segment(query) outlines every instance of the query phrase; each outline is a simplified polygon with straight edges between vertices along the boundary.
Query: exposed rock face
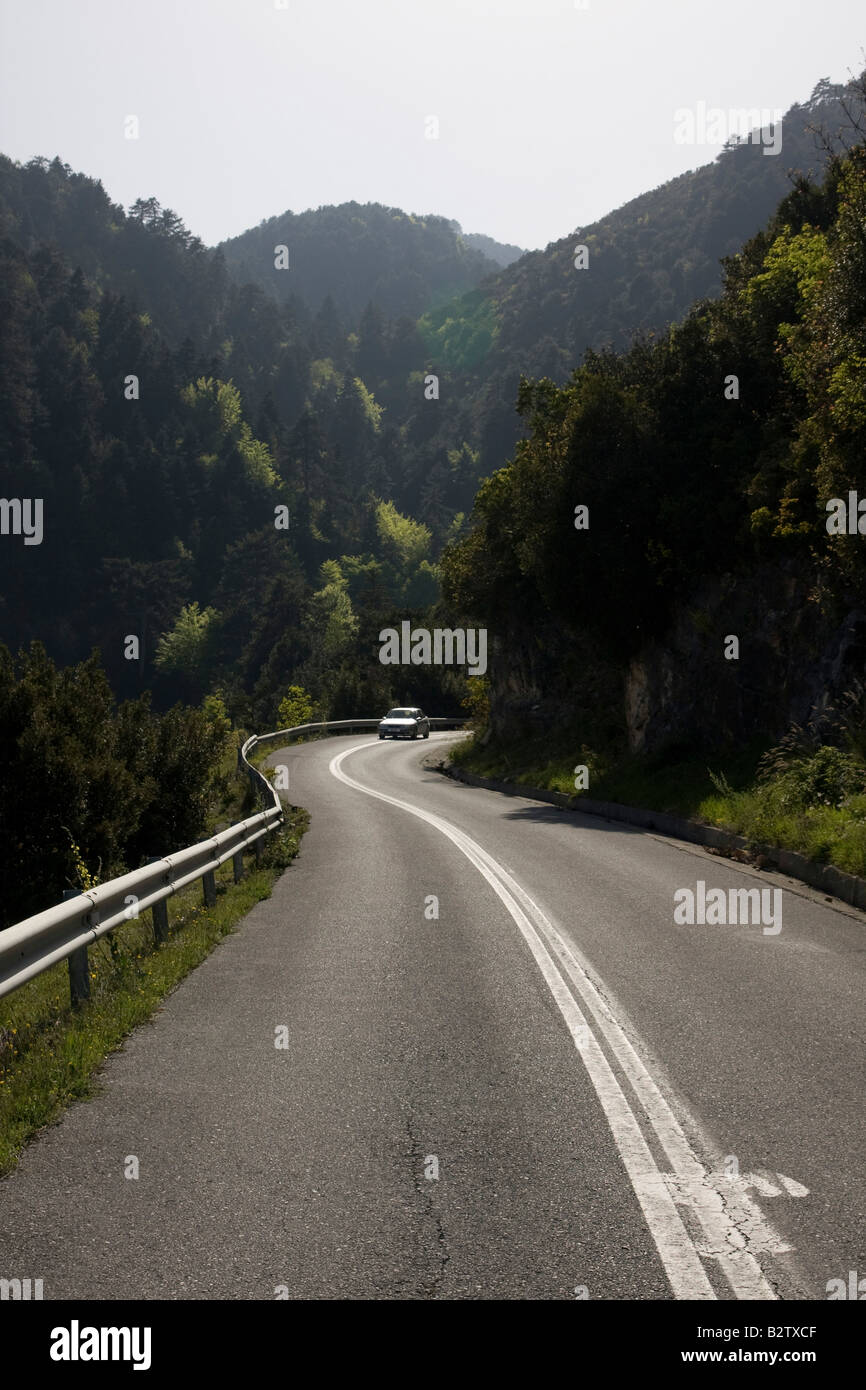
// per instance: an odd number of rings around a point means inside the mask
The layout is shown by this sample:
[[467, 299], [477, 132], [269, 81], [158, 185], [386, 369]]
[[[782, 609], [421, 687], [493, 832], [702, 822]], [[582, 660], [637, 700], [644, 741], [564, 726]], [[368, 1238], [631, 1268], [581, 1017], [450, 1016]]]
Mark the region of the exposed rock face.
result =
[[533, 736], [547, 729], [570, 729], [579, 738], [585, 736], [593, 740], [601, 730], [608, 738], [620, 740], [624, 735], [620, 672], [598, 654], [597, 643], [577, 632], [566, 634], [554, 627], [544, 632], [516, 628], [492, 644], [493, 657], [490, 663], [490, 716], [488, 726], [492, 736], [508, 741]]
[[[623, 672], [605, 663], [592, 642], [551, 630], [540, 634], [514, 627], [495, 652], [490, 668], [490, 734], [513, 741], [548, 728], [587, 728], [590, 740], [601, 726], [613, 737], [625, 733], [632, 752], [652, 753], [671, 743], [689, 743], [708, 750], [764, 736], [776, 740], [794, 723], [804, 724], [825, 706], [836, 704], [857, 681], [866, 680], [866, 612], [855, 609], [833, 615], [819, 600], [813, 576], [792, 565], [766, 567], [714, 580], [680, 603], [665, 639], [647, 644]], [[739, 639], [739, 658], [725, 658], [726, 638]]]
[[[692, 742], [707, 748], [762, 735], [778, 738], [793, 722], [804, 724], [825, 705], [835, 703], [866, 671], [866, 614], [855, 609], [836, 619], [827, 617], [795, 571], [766, 570], [745, 577], [727, 577], [702, 590], [691, 605], [681, 605], [666, 641], [649, 645], [630, 664], [624, 678], [624, 707], [629, 746], [633, 752], [652, 752], [672, 741]], [[725, 659], [726, 638], [739, 638], [739, 660]]]
[[542, 701], [542, 690], [533, 653], [516, 644], [510, 650], [519, 656], [510, 658], [506, 666], [501, 659], [501, 644], [494, 642], [490, 676], [491, 696], [489, 730], [494, 737], [511, 737], [529, 727]]

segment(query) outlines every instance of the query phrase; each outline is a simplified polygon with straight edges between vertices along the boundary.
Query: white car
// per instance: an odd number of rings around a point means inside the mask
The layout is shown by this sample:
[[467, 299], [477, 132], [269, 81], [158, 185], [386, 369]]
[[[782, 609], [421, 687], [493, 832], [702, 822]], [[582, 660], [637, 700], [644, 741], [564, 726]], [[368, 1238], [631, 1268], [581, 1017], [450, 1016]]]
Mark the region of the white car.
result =
[[428, 739], [430, 731], [429, 720], [419, 707], [401, 707], [390, 710], [378, 725], [378, 738], [383, 739], [388, 737], [416, 739], [419, 735]]

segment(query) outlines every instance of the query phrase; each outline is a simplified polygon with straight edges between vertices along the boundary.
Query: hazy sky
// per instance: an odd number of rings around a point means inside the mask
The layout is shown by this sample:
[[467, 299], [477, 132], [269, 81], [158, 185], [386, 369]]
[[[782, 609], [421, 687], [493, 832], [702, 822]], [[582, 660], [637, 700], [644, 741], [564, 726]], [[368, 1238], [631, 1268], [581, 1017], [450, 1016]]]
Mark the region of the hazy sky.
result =
[[[866, 14], [863, 0], [725, 0], [587, 0], [502, 0], [140, 0], [0, 0], [0, 151], [19, 160], [46, 154], [102, 180], [111, 198], [127, 206], [138, 196], [156, 196], [210, 245], [279, 212], [356, 199], [457, 218], [465, 228], [527, 247], [541, 247], [677, 174], [713, 159], [718, 147], [674, 143], [675, 108], [765, 108], [769, 113], [807, 99], [819, 77], [842, 82], [863, 66]], [[126, 117], [138, 117], [139, 139], [125, 138]], [[438, 118], [438, 139], [425, 138], [430, 116]]]

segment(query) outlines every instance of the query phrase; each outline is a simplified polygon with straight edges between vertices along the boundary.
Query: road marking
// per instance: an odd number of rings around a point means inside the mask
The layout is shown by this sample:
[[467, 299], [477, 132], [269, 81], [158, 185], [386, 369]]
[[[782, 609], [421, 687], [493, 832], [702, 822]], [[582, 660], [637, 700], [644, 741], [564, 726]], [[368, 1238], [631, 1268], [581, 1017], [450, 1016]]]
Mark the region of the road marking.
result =
[[[369, 742], [348, 748], [330, 760], [329, 772], [346, 785], [413, 815], [443, 833], [473, 863], [500, 898], [520, 930], [560, 1010], [596, 1092], [676, 1298], [714, 1300], [716, 1296], [700, 1258], [715, 1260], [737, 1298], [770, 1300], [777, 1298], [756, 1257], [758, 1253], [777, 1254], [791, 1250], [767, 1223], [759, 1207], [738, 1187], [707, 1171], [690, 1144], [676, 1116], [582, 963], [540, 908], [510, 874], [471, 837], [441, 816], [358, 782], [341, 769], [344, 759], [369, 746]], [[597, 1038], [561, 972], [565, 972], [618, 1061], [673, 1171], [665, 1174], [657, 1167], [639, 1124]], [[678, 1204], [689, 1210], [701, 1228], [704, 1239], [694, 1242], [676, 1209]]]
[[690, 1144], [677, 1117], [607, 1003], [591, 979], [588, 965], [562, 936], [516, 880], [502, 868], [501, 874], [533, 919], [614, 1053], [671, 1165], [668, 1181], [674, 1199], [692, 1210], [704, 1233], [700, 1251], [716, 1259], [738, 1298], [773, 1299], [777, 1296], [764, 1276], [755, 1255], [785, 1253], [792, 1250], [767, 1223], [759, 1207], [741, 1189], [726, 1182], [715, 1183]]
[[726, 1173], [714, 1174], [713, 1179], [723, 1187], [727, 1183], [730, 1189], [748, 1190], [751, 1186], [761, 1195], [770, 1198], [780, 1196], [783, 1189], [790, 1197], [801, 1198], [809, 1195], [809, 1189], [786, 1175], [769, 1173], [764, 1171], [731, 1176]]

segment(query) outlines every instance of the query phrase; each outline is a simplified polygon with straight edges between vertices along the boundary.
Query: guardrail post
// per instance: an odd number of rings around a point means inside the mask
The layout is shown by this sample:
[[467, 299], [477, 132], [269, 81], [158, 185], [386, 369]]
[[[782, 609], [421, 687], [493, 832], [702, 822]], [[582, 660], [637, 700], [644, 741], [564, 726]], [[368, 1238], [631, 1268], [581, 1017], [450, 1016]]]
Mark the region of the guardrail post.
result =
[[[73, 1008], [77, 1008], [81, 1003], [90, 1000], [90, 979], [87, 947], [85, 945], [72, 952], [68, 958], [68, 965], [71, 1003]], [[72, 889], [65, 889], [63, 895], [64, 901], [80, 896], [78, 890]]]
[[[160, 943], [167, 939], [169, 929], [167, 899], [162, 899], [152, 905], [152, 922], [155, 942]], [[147, 865], [158, 861], [159, 856], [152, 856], [146, 860]]]
[[216, 887], [215, 874], [213, 870], [207, 870], [202, 877], [203, 891], [203, 898], [205, 907], [210, 908], [216, 905]]
[[243, 850], [238, 850], [232, 857], [234, 880], [235, 883], [241, 882], [244, 877]]

